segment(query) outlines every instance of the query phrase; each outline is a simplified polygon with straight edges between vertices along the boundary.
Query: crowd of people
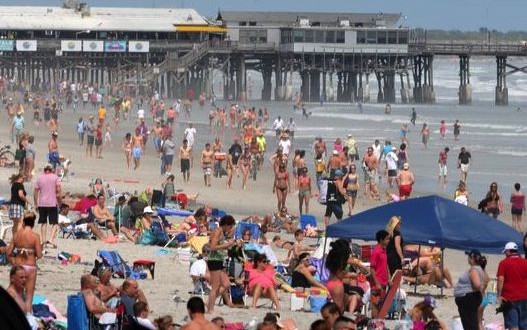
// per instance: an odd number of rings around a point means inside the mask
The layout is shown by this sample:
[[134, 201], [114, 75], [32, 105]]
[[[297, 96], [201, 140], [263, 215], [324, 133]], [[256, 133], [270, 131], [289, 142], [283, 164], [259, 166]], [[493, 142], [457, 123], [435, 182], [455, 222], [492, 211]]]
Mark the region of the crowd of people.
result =
[[[360, 326], [362, 306], [371, 305], [371, 317], [375, 318], [382, 302], [379, 296], [387, 290], [396, 271], [405, 269], [403, 281], [452, 288], [463, 326], [467, 329], [482, 329], [483, 301], [489, 282], [485, 258], [478, 250], [468, 251], [469, 270], [455, 284], [448, 268], [440, 266], [438, 248], [428, 249], [405, 244], [402, 219], [395, 216], [390, 219], [385, 229], [371, 235], [377, 242], [367, 266], [353, 253], [349, 240], [335, 240], [322, 266], [328, 271], [326, 279], [314, 265], [313, 248], [303, 241], [306, 236], [318, 236], [319, 230], [299, 227], [299, 218], [310, 213], [310, 202], [315, 198], [325, 205], [324, 226], [343, 219], [347, 203], [347, 215], [352, 217], [358, 200], [365, 200], [395, 202], [411, 198], [416, 178], [411, 167], [407, 123], [401, 127], [401, 143], [397, 146], [387, 139], [383, 143], [377, 138], [360, 153], [359, 144], [351, 132], [346, 139], [336, 138], [331, 144], [319, 136], [314, 139], [311, 150], [300, 149], [295, 142], [296, 124], [293, 117], [285, 122], [280, 115], [270, 123], [268, 110], [231, 104], [224, 108], [214, 105], [208, 116], [210, 129], [215, 131], [214, 140], [205, 142], [191, 120], [193, 99], [177, 100], [169, 105], [155, 90], [147, 100], [138, 97], [126, 86], [99, 87], [65, 82], [59, 85], [51, 97], [25, 92], [21, 101], [5, 98], [13, 142], [17, 144], [17, 173], [10, 178], [9, 218], [13, 221], [12, 234], [6, 253], [12, 266], [8, 291], [25, 313], [32, 314], [32, 298], [36, 291], [37, 263], [47, 249], [56, 248], [58, 232], [68, 231], [104, 241], [122, 240], [147, 245], [159, 222], [162, 231], [180, 243], [189, 242], [196, 237], [206, 237], [208, 241], [190, 271], [191, 281], [209, 294], [206, 302], [200, 297], [189, 298], [187, 305], [190, 322], [181, 329], [214, 329], [226, 327], [221, 317], [208, 321], [204, 313], [213, 313], [219, 296], [227, 307], [233, 307], [239, 302], [231, 290], [232, 285], [243, 287], [252, 299], [250, 307], [256, 309], [261, 298], [268, 298], [277, 311], [284, 305], [279, 296], [278, 264], [284, 262], [291, 277], [292, 287], [316, 288], [326, 293], [331, 301], [321, 309], [322, 318], [311, 325], [312, 329], [352, 329]], [[126, 170], [137, 170], [142, 166], [141, 159], [147, 151], [160, 156], [161, 198], [154, 198], [154, 188], [137, 194], [114, 196], [102, 179], [95, 179], [87, 193], [70, 194], [63, 191], [61, 181], [67, 174], [67, 162], [61, 154], [59, 115], [65, 111], [76, 111], [91, 107], [87, 121], [81, 115], [76, 126], [78, 143], [87, 157], [103, 158], [103, 148], [112, 143], [112, 130], [124, 121], [136, 120], [135, 129], [123, 137], [122, 147]], [[212, 206], [207, 204], [179, 222], [171, 223], [155, 213], [155, 208], [176, 203], [177, 208], [186, 209], [176, 189], [173, 161], [176, 156], [179, 163], [181, 186], [186, 186], [192, 178], [195, 157], [202, 171], [204, 188], [210, 187], [225, 174], [226, 189], [233, 189], [239, 177], [241, 190], [251, 190], [251, 182], [264, 167], [269, 166], [273, 177], [269, 187], [276, 196], [276, 209], [263, 216], [253, 215], [239, 222], [231, 215], [216, 217]], [[127, 279], [120, 285], [111, 284], [112, 270], [102, 267], [94, 274], [83, 275], [80, 280], [80, 289], [90, 316], [96, 320], [106, 313], [114, 313], [121, 304], [128, 324], [137, 324], [149, 329], [172, 329], [174, 322], [169, 315], [150, 321], [148, 299], [135, 280]], [[520, 256], [518, 246], [512, 242], [503, 249], [506, 257], [499, 265], [497, 276], [497, 295], [503, 308], [505, 323], [511, 329], [527, 327], [527, 261]], [[28, 133], [24, 119], [27, 108], [33, 108], [35, 126], [41, 124], [41, 111], [50, 134], [43, 173], [35, 173], [36, 155], [35, 138]], [[429, 296], [407, 312], [412, 321], [427, 329], [446, 329], [444, 322], [435, 316], [436, 301]], [[467, 185], [473, 155], [463, 146], [456, 159], [461, 179], [452, 199], [467, 206], [470, 199]], [[494, 181], [479, 205], [480, 209], [496, 219], [504, 212], [504, 201]], [[520, 183], [516, 183], [510, 199], [513, 228], [523, 233], [522, 216], [526, 206]], [[250, 257], [243, 255], [243, 273], [224, 265], [236, 252], [255, 242], [260, 249]], [[443, 147], [438, 156], [438, 183], [446, 186], [449, 147]], [[257, 329], [286, 329], [287, 322], [271, 312]], [[257, 237], [245, 230], [239, 238], [234, 232], [240, 222], [255, 224], [261, 229]], [[181, 141], [174, 141], [176, 124], [182, 111], [188, 120]], [[298, 198], [298, 214], [289, 213], [286, 199], [296, 194]], [[424, 122], [421, 131], [423, 147], [427, 148], [431, 128]], [[457, 120], [454, 126], [455, 141], [459, 139], [461, 124]], [[29, 197], [24, 186], [33, 181], [33, 199]], [[443, 120], [440, 124], [440, 138], [445, 138], [447, 126]], [[272, 249], [285, 251], [286, 260], [279, 260]], [[233, 131], [232, 144], [223, 138], [226, 130]], [[284, 241], [280, 232], [293, 235], [293, 241]], [[409, 123], [415, 126], [417, 115], [414, 108]], [[269, 131], [274, 131], [276, 141], [267, 141]], [[198, 137], [205, 148], [196, 152]], [[40, 224], [40, 235], [34, 232], [35, 223]], [[205, 103], [200, 94], [200, 107]], [[266, 236], [275, 233], [272, 241]], [[138, 113], [131, 113], [135, 105]]]

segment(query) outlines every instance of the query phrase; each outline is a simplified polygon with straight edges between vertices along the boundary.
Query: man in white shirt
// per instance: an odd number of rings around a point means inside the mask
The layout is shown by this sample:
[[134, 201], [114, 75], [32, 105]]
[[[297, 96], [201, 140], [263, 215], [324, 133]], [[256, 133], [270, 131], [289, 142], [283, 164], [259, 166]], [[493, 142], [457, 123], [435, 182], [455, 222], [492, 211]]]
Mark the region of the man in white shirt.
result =
[[140, 109], [137, 111], [137, 115], [138, 119], [144, 119], [145, 117], [145, 111], [144, 109]]
[[281, 138], [279, 142], [279, 147], [281, 147], [284, 155], [287, 156], [289, 156], [291, 149], [291, 142], [288, 134], [282, 134]]
[[296, 124], [293, 118], [290, 118], [287, 126], [287, 130], [289, 133], [291, 140], [294, 140], [294, 134], [296, 130]]
[[277, 119], [275, 119], [272, 126], [276, 133], [276, 138], [278, 139], [284, 128], [284, 123], [280, 115], [279, 117], [278, 115]]
[[391, 189], [394, 185], [392, 184], [396, 181], [397, 175], [397, 166], [398, 158], [395, 152], [397, 150], [396, 147], [392, 147], [391, 151], [386, 154], [385, 159], [387, 168], [388, 176], [388, 182]]
[[192, 148], [195, 142], [195, 137], [197, 132], [192, 123], [189, 123], [189, 126], [185, 129], [184, 134], [185, 139], [188, 141], [188, 145], [191, 149]]

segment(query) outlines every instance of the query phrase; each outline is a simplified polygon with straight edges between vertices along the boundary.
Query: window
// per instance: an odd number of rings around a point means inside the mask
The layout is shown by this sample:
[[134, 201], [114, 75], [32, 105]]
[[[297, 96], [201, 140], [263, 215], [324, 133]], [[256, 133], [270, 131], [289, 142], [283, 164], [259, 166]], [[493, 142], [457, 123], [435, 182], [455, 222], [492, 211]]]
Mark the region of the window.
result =
[[367, 31], [366, 34], [366, 43], [369, 44], [376, 44], [377, 40], [377, 35], [376, 31]]
[[398, 44], [408, 44], [408, 31], [399, 31], [398, 34]]
[[247, 24], [248, 23], [244, 21], [240, 21], [242, 22], [239, 22], [239, 26], [246, 26]]
[[335, 31], [329, 30], [327, 31], [326, 32], [326, 43], [335, 43]]
[[324, 35], [324, 31], [320, 30], [315, 30], [315, 43], [324, 43], [325, 40]]
[[336, 43], [345, 43], [345, 31], [337, 31], [336, 34]]
[[386, 44], [387, 40], [387, 32], [385, 31], [377, 31], [377, 44]]
[[365, 44], [366, 42], [366, 32], [364, 31], [357, 31], [357, 44]]
[[254, 21], [250, 21], [249, 24], [249, 26], [255, 26], [258, 24]]
[[239, 35], [239, 41], [241, 44], [245, 44], [266, 43], [267, 41], [267, 33], [265, 29], [243, 29], [245, 30], [240, 30]]
[[395, 31], [389, 31], [388, 34], [388, 44], [397, 44], [397, 32]]
[[281, 43], [287, 44], [285, 43], [291, 43], [292, 30], [282, 30], [281, 33]]
[[304, 39], [306, 43], [313, 43], [314, 41], [314, 31], [312, 30], [305, 30], [305, 39]]
[[294, 42], [297, 43], [303, 43], [304, 41], [304, 30], [294, 30]]

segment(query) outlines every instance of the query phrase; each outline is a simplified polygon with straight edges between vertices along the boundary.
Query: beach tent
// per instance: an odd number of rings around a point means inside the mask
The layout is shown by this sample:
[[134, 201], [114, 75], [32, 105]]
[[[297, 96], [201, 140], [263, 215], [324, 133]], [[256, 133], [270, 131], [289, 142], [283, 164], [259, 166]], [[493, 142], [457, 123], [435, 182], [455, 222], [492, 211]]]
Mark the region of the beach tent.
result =
[[467, 251], [473, 249], [479, 249], [482, 253], [495, 254], [501, 254], [506, 243], [510, 241], [516, 242], [521, 249], [524, 238], [519, 233], [506, 224], [474, 209], [445, 198], [433, 195], [388, 204], [364, 211], [342, 221], [328, 226], [326, 230], [326, 237], [368, 240], [375, 240], [375, 233], [379, 230], [384, 229], [389, 220], [393, 216], [400, 216], [402, 220], [402, 235], [405, 243], [439, 247]]

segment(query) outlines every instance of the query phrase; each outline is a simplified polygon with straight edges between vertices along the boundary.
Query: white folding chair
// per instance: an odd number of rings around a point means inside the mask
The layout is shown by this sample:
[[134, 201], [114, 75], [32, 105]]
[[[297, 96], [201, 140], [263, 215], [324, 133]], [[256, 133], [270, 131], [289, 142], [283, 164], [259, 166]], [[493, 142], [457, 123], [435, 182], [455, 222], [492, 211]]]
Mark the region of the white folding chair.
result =
[[6, 224], [7, 221], [11, 221], [8, 215], [3, 213], [4, 212], [0, 212], [0, 239], [4, 240], [6, 232], [12, 228], [13, 226], [13, 224]]

